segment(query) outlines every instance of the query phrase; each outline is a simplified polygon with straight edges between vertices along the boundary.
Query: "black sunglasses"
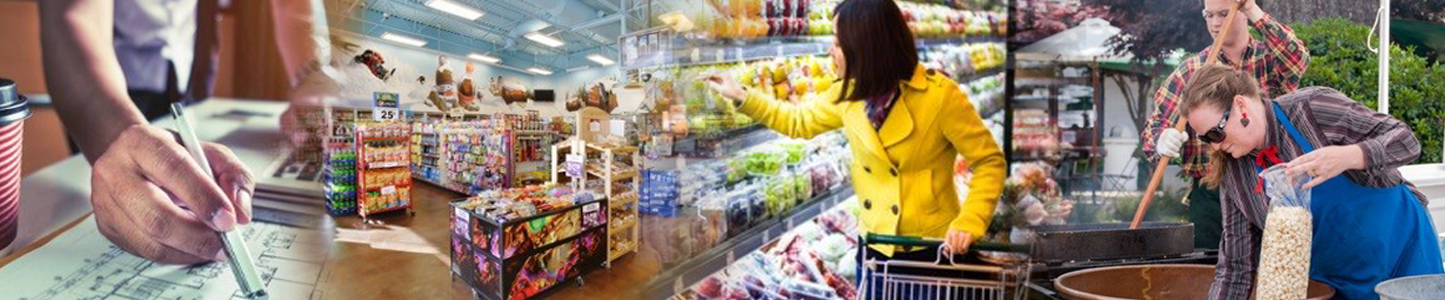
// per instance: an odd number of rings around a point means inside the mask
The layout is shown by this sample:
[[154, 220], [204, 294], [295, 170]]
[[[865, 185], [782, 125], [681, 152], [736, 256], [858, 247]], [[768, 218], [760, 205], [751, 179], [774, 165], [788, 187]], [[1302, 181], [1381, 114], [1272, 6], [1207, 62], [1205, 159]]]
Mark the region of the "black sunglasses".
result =
[[1210, 144], [1222, 142], [1226, 137], [1224, 130], [1231, 112], [1232, 107], [1226, 106], [1222, 118], [1217, 125], [1198, 137], [1200, 141]]

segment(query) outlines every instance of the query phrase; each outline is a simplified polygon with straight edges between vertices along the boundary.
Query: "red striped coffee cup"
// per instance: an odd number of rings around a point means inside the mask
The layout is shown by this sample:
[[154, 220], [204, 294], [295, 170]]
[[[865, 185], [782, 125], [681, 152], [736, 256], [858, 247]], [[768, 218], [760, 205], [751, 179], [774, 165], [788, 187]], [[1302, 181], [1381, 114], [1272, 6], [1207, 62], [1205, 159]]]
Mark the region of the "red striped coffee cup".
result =
[[8, 247], [15, 238], [18, 225], [18, 219], [21, 173], [21, 160], [23, 125], [23, 120], [29, 116], [29, 112], [26, 99], [17, 92], [15, 82], [8, 79], [0, 78], [0, 248]]

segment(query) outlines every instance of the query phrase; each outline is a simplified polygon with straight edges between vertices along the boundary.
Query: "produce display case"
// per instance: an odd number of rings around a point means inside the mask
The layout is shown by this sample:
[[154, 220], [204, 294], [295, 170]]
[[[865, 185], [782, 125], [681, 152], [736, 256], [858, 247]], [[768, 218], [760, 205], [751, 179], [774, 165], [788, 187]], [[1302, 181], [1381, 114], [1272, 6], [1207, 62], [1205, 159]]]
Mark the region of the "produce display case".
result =
[[[781, 139], [779, 134], [738, 113], [696, 78], [708, 75], [725, 76], [786, 102], [826, 101], [810, 97], [830, 88], [838, 76], [830, 59], [824, 57], [834, 41], [827, 16], [840, 1], [686, 0], [651, 4], [653, 9], [668, 14], [657, 16], [666, 26], [631, 33], [620, 38], [620, 68], [635, 82], [644, 82], [646, 99], [642, 102], [652, 120], [640, 121], [647, 177], [643, 189], [644, 247], [657, 251], [663, 270], [646, 286], [643, 298], [660, 299], [675, 296], [745, 256], [774, 243], [785, 232], [846, 200], [853, 194], [847, 173], [852, 158], [841, 133], [824, 134], [809, 141]], [[1006, 15], [1000, 5], [963, 9], [932, 1], [899, 1], [919, 46], [921, 63], [954, 79], [1000, 139], [1005, 123], [1004, 92]]]
[[737, 259], [734, 263], [684, 290], [672, 299], [753, 299], [762, 298], [785, 299], [855, 299], [859, 294], [852, 280], [856, 272], [856, 252], [860, 247], [855, 232], [857, 218], [851, 211], [856, 208], [856, 201], [844, 201], [834, 207], [827, 209], [812, 219], [799, 223], [772, 241], [766, 243], [753, 252]]
[[472, 288], [477, 299], [502, 300], [530, 299], [551, 291], [563, 283], [600, 268], [606, 260], [606, 253], [608, 216], [604, 209], [606, 199], [589, 192], [549, 186], [531, 186], [518, 188], [484, 192], [476, 196], [452, 201], [451, 236], [452, 274]]

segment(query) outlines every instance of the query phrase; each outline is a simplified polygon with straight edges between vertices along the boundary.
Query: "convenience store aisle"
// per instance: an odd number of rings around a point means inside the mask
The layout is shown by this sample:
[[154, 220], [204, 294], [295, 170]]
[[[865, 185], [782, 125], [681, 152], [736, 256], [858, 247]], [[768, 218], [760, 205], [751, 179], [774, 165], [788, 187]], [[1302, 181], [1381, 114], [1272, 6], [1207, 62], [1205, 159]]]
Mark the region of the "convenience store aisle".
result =
[[[381, 235], [408, 230], [438, 251], [433, 254], [378, 249], [373, 246], [389, 247], [385, 245], [337, 241], [327, 261], [319, 288], [324, 299], [473, 299], [469, 287], [449, 272], [449, 201], [463, 196], [426, 183], [417, 182], [413, 190], [414, 215], [399, 212], [377, 216], [386, 227], [371, 226], [366, 232]], [[537, 298], [551, 300], [618, 299], [640, 299], [641, 287], [661, 270], [653, 250], [645, 245], [635, 253], [625, 256], [614, 263], [612, 268], [600, 270], [583, 276], [584, 285], [580, 286], [570, 282], [568, 287], [557, 289], [555, 293]], [[354, 216], [334, 218], [328, 225], [338, 229], [323, 231], [355, 233], [364, 226], [361, 218]]]

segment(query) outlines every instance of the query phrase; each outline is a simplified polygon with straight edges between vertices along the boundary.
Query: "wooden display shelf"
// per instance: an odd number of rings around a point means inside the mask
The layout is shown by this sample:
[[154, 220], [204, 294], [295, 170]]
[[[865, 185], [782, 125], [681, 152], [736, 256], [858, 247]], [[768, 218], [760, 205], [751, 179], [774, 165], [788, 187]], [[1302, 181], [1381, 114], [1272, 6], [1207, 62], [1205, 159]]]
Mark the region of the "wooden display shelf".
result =
[[619, 232], [625, 229], [630, 229], [638, 224], [638, 216], [632, 216], [619, 221], [609, 221], [609, 230], [615, 232]]

